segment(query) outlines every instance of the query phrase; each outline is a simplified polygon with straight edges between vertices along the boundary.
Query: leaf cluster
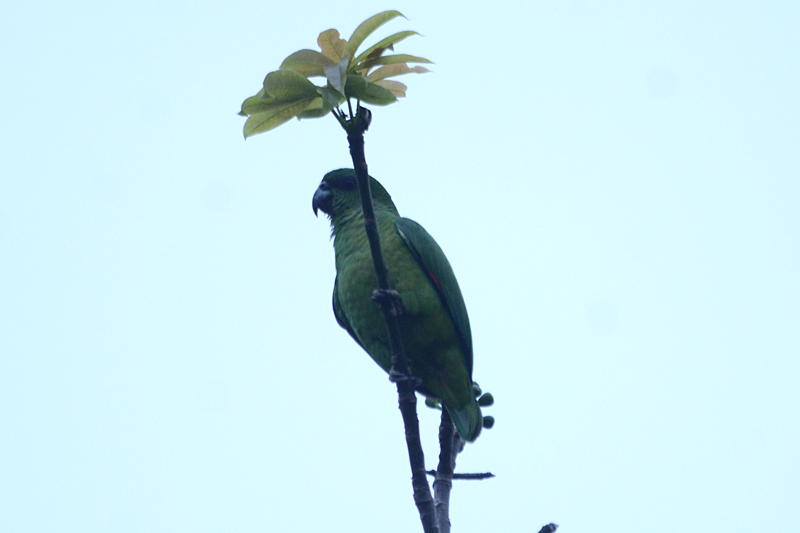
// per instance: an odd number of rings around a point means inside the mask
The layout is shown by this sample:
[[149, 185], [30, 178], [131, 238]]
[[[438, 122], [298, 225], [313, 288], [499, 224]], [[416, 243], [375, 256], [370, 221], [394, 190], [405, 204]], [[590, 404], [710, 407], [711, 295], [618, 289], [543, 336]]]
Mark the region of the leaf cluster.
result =
[[[408, 63], [432, 63], [426, 59], [406, 54], [384, 54], [401, 41], [419, 33], [412, 31], [401, 31], [383, 39], [360, 53], [359, 49], [367, 37], [386, 22], [403, 15], [399, 11], [390, 10], [376, 14], [360, 24], [348, 40], [342, 39], [336, 29], [323, 30], [317, 41], [320, 51], [305, 49], [290, 54], [282, 63], [279, 70], [268, 73], [261, 90], [243, 102], [240, 115], [248, 117], [244, 127], [244, 138], [274, 129], [294, 117], [299, 119], [323, 117], [332, 111], [340, 122], [344, 119], [338, 108], [346, 100], [355, 99], [360, 104], [386, 105], [396, 102], [398, 97], [405, 97], [407, 86], [390, 78], [409, 73], [425, 73], [429, 70], [421, 66], [410, 67]], [[318, 86], [309, 80], [314, 77], [323, 77], [326, 85]]]

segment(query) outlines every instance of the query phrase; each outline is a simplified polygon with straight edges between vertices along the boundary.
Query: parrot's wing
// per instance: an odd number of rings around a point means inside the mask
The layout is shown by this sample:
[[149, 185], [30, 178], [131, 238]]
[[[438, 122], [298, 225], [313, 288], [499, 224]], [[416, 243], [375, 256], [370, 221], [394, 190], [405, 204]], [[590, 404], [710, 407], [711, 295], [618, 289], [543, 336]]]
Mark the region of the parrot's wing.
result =
[[367, 352], [366, 348], [364, 347], [356, 333], [350, 324], [341, 306], [338, 295], [338, 275], [334, 283], [333, 296], [332, 295], [334, 313], [338, 324], [347, 331], [354, 340]]
[[401, 238], [415, 257], [437, 291], [444, 306], [450, 315], [462, 346], [469, 374], [472, 375], [473, 359], [472, 341], [469, 320], [465, 304], [453, 271], [444, 253], [435, 241], [421, 225], [410, 219], [398, 217], [395, 221], [397, 230]]

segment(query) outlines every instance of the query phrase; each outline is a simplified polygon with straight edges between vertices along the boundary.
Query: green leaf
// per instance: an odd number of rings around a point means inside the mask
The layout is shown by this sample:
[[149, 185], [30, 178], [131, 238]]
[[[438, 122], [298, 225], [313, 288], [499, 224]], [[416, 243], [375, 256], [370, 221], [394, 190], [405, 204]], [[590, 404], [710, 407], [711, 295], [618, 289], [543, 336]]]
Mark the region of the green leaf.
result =
[[[280, 111], [288, 106], [310, 97], [315, 96], [313, 92], [300, 92], [290, 93], [286, 98], [274, 99], [264, 95], [263, 87], [257, 94], [245, 100], [242, 105], [239, 115], [246, 116], [269, 111]], [[320, 95], [322, 89], [315, 86], [316, 97]]]
[[368, 75], [368, 79], [374, 81], [409, 73], [425, 73], [430, 72], [427, 68], [419, 66], [409, 67], [404, 63], [399, 63], [397, 64], [391, 64], [383, 66]]
[[253, 135], [271, 130], [281, 125], [302, 112], [313, 102], [314, 98], [306, 98], [297, 102], [287, 104], [283, 107], [251, 115], [247, 120], [244, 126], [244, 135], [245, 139]]
[[316, 97], [318, 88], [303, 75], [292, 70], [279, 70], [268, 73], [264, 81], [264, 93], [261, 98], [270, 103], [279, 103], [292, 102], [307, 97]]
[[328, 114], [333, 108], [323, 98], [319, 97], [312, 101], [308, 107], [305, 110], [298, 114], [298, 119], [315, 118], [319, 118]]
[[343, 51], [346, 45], [346, 41], [340, 38], [338, 30], [334, 29], [330, 29], [320, 33], [317, 41], [323, 54], [333, 62], [335, 63], [340, 61], [344, 56]]
[[403, 83], [392, 80], [384, 80], [386, 79], [374, 82], [375, 85], [385, 88], [391, 92], [394, 96], [398, 98], [406, 96], [407, 86]]
[[412, 31], [403, 31], [394, 34], [386, 38], [374, 45], [358, 56], [357, 56], [353, 62], [354, 65], [359, 63], [368, 57], [374, 51], [380, 48], [390, 48], [397, 43], [412, 35], [419, 35], [418, 32]]
[[368, 69], [380, 65], [384, 65], [402, 63], [425, 63], [432, 64], [432, 62], [424, 58], [419, 57], [406, 54], [396, 54], [392, 55], [379, 57], [375, 59], [368, 59], [357, 66], [358, 70], [363, 68]]
[[396, 102], [397, 98], [387, 89], [370, 82], [366, 78], [359, 76], [351, 75], [347, 77], [345, 89], [345, 95], [349, 98], [355, 98], [366, 103], [376, 105], [387, 105]]
[[328, 106], [332, 108], [336, 107], [344, 101], [344, 95], [338, 91], [334, 90], [331, 85], [326, 85], [326, 86], [319, 88], [319, 93], [322, 98]]
[[259, 113], [280, 111], [301, 101], [305, 100], [310, 97], [299, 97], [298, 99], [276, 102], [269, 100], [261, 99], [246, 106], [243, 106], [243, 110], [240, 114], [244, 116], [251, 116]]
[[246, 110], [251, 107], [255, 103], [261, 100], [262, 95], [264, 94], [263, 87], [257, 94], [253, 96], [246, 99], [242, 104], [241, 110], [238, 114], [241, 116], [247, 116], [253, 113]]
[[403, 16], [400, 12], [393, 10], [389, 10], [377, 14], [371, 17], [360, 24], [353, 33], [343, 51], [341, 56], [355, 57], [358, 48], [368, 36], [372, 34], [375, 30], [387, 22], [399, 16]]
[[308, 49], [304, 49], [293, 53], [284, 60], [280, 67], [281, 70], [292, 70], [306, 77], [319, 76], [324, 76], [323, 67], [335, 64], [332, 60], [319, 52]]
[[347, 75], [346, 75], [349, 58], [346, 56], [337, 63], [330, 66], [324, 67], [324, 71], [329, 83], [332, 87], [343, 95], [345, 94], [344, 88], [346, 83]]

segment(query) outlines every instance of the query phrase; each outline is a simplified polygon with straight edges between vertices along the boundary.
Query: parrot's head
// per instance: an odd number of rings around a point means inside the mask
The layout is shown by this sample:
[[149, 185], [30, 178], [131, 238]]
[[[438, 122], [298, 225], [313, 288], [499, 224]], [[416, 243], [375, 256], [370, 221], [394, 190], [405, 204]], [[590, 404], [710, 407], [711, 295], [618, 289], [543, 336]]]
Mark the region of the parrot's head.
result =
[[[332, 226], [340, 221], [361, 215], [362, 210], [356, 175], [354, 169], [338, 169], [326, 174], [314, 194], [312, 204], [316, 216], [319, 209], [330, 217]], [[370, 176], [370, 186], [375, 210], [389, 210], [396, 214], [398, 214], [389, 194], [378, 181]]]

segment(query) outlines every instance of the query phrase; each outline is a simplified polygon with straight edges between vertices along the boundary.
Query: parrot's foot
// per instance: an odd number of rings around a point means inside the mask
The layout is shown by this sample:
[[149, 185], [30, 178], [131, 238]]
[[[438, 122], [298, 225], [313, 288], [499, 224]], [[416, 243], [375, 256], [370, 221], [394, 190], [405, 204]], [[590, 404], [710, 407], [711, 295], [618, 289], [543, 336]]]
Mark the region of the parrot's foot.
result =
[[372, 292], [372, 299], [377, 302], [383, 307], [388, 307], [389, 311], [392, 316], [397, 316], [404, 313], [404, 308], [398, 292], [394, 290], [386, 290], [378, 289]]
[[392, 367], [389, 372], [389, 380], [394, 383], [409, 382], [413, 383], [414, 387], [416, 388], [422, 385], [422, 379], [409, 375], [403, 374], [397, 371]]

